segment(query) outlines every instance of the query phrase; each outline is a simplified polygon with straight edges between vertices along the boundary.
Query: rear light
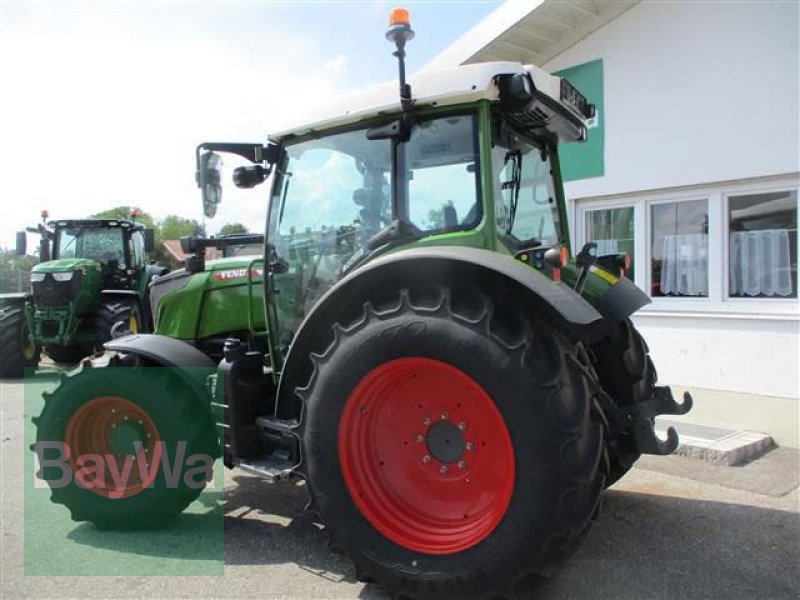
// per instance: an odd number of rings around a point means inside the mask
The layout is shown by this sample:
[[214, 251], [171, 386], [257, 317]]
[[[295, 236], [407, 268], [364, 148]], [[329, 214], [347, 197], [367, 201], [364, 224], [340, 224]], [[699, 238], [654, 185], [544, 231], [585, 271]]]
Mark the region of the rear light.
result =
[[569, 251], [567, 247], [562, 245], [551, 248], [545, 252], [544, 259], [545, 264], [550, 268], [551, 277], [553, 281], [560, 281], [560, 270], [569, 264]]

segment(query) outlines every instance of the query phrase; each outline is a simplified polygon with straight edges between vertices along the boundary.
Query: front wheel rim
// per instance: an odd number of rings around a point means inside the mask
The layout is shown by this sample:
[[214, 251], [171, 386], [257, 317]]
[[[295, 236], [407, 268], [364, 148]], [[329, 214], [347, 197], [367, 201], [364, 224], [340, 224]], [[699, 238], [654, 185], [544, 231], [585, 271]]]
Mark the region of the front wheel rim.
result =
[[[127, 498], [141, 493], [151, 483], [159, 469], [159, 454], [156, 450], [160, 437], [158, 429], [147, 411], [129, 400], [116, 396], [100, 396], [87, 401], [73, 414], [66, 426], [64, 439], [69, 455], [68, 462], [73, 473], [78, 473], [88, 458], [99, 456], [102, 460], [91, 459], [94, 464], [100, 464], [101, 478], [95, 477], [87, 489], [99, 496], [109, 498]], [[112, 461], [118, 475], [126, 472], [125, 461], [131, 462], [127, 478], [119, 484], [110, 470]], [[140, 444], [142, 456], [135, 455], [136, 442]]]
[[440, 361], [415, 357], [390, 361], [370, 371], [350, 394], [339, 422], [338, 452], [345, 485], [358, 509], [372, 526], [393, 542], [409, 550], [436, 555], [455, 553], [473, 547], [492, 533], [503, 519], [513, 494], [515, 471], [514, 451], [508, 430], [498, 408], [483, 388], [463, 371]]

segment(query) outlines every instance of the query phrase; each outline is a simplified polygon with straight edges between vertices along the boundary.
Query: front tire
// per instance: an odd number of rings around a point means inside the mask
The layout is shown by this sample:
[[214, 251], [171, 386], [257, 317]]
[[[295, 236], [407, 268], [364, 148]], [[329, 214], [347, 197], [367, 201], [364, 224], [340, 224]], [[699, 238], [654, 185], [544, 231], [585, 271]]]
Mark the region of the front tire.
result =
[[361, 580], [381, 582], [394, 595], [406, 597], [464, 597], [519, 594], [552, 573], [583, 537], [595, 515], [604, 483], [604, 429], [592, 413], [590, 395], [597, 385], [583, 364], [582, 351], [544, 323], [530, 321], [516, 306], [472, 292], [443, 290], [402, 290], [395, 301], [385, 305], [366, 304], [364, 315], [354, 323], [334, 325], [334, 342], [320, 354], [312, 356], [315, 368], [307, 387], [298, 390], [306, 405], [303, 440], [310, 486], [333, 543], [351, 557]]
[[[51, 501], [67, 506], [74, 521], [90, 521], [102, 528], [132, 529], [155, 525], [185, 509], [203, 490], [209, 470], [202, 467], [208, 463], [212, 470], [216, 444], [213, 425], [208, 411], [194, 397], [194, 392], [166, 367], [107, 367], [84, 369], [63, 379], [61, 384], [52, 394], [44, 393], [45, 403], [41, 416], [33, 419], [36, 429], [36, 444], [32, 449], [37, 452], [42, 468], [39, 475], [52, 487]], [[89, 483], [79, 483], [77, 475], [82, 466], [98, 464], [94, 458], [88, 463], [80, 462], [91, 456], [101, 456], [100, 475], [95, 474]], [[58, 460], [58, 448], [63, 462], [68, 464], [70, 476], [68, 482], [60, 481], [65, 472], [50, 461]], [[175, 475], [169, 477], [164, 470], [165, 460]], [[141, 465], [136, 452], [136, 443], [141, 445]], [[130, 460], [132, 464], [125, 477], [125, 463]], [[152, 464], [155, 468], [150, 482]]]
[[95, 345], [98, 349], [105, 343], [112, 339], [112, 333], [128, 331], [133, 334], [143, 332], [143, 323], [138, 301], [126, 299], [118, 301], [103, 303], [95, 318]]
[[28, 330], [24, 316], [23, 307], [18, 307], [5, 306], [0, 308], [0, 378], [23, 378], [25, 368], [37, 368], [40, 361], [41, 355], [41, 347], [30, 341], [28, 335]]

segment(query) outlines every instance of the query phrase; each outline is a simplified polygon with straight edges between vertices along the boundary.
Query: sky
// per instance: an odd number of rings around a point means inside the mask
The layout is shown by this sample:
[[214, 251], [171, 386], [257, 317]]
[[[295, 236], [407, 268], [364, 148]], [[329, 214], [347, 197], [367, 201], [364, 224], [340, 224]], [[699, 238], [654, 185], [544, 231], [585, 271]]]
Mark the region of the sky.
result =
[[[194, 148], [202, 141], [263, 142], [270, 131], [277, 131], [331, 97], [397, 77], [393, 46], [384, 39], [390, 10], [399, 3], [378, 1], [274, 2], [263, 0], [0, 0], [0, 246], [13, 247], [15, 231], [37, 223], [41, 209], [48, 209], [52, 218], [79, 218], [117, 205], [135, 205], [161, 219], [169, 213], [202, 220], [200, 194], [194, 183]], [[407, 47], [408, 73], [413, 73], [500, 5], [499, 1], [441, 1], [407, 2], [416, 36]], [[253, 231], [263, 231], [268, 186], [238, 191], [229, 180], [233, 168], [243, 163], [225, 156], [226, 178], [222, 204], [215, 219], [206, 223], [210, 234], [227, 222], [243, 222]]]

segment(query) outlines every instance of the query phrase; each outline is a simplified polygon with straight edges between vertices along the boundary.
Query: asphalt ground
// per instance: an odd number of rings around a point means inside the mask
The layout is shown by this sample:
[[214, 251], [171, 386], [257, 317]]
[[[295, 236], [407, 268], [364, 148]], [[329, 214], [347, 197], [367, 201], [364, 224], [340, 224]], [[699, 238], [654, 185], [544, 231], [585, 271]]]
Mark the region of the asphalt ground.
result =
[[[0, 598], [388, 598], [378, 586], [358, 583], [348, 560], [329, 551], [326, 532], [303, 511], [308, 498], [304, 485], [270, 484], [236, 470], [224, 472], [224, 483], [208, 489], [184, 513], [162, 530], [125, 533], [98, 530], [90, 524], [72, 522], [65, 508], [49, 503], [47, 490], [32, 490], [32, 469], [25, 437], [32, 434], [31, 416], [40, 410], [33, 404], [26, 409], [22, 382], [0, 382], [0, 524]], [[560, 574], [535, 596], [542, 599], [747, 598], [800, 598], [800, 455], [794, 450], [777, 449], [743, 467], [722, 467], [680, 457], [646, 457], [621, 481], [606, 492], [602, 512], [582, 546]], [[44, 374], [29, 391], [34, 397], [56, 381]]]

